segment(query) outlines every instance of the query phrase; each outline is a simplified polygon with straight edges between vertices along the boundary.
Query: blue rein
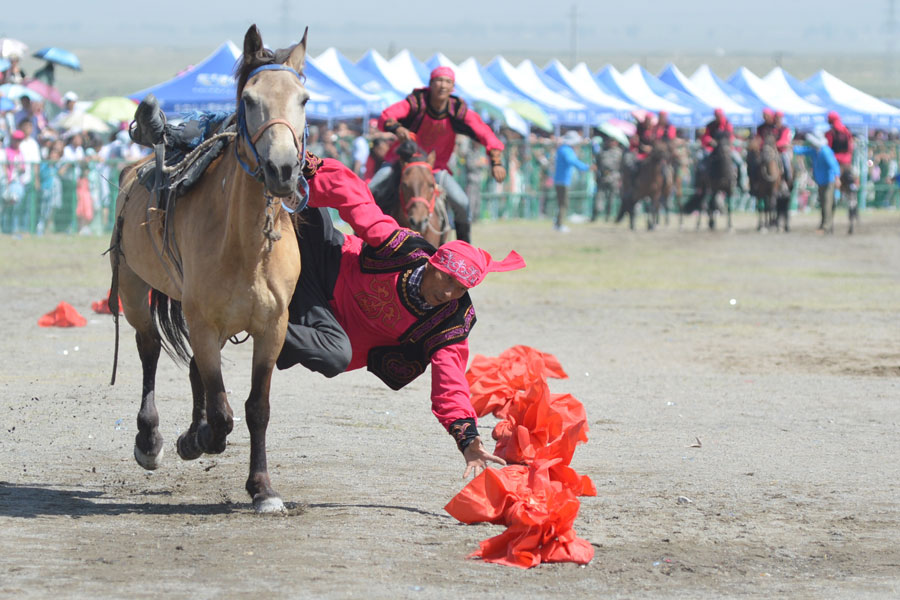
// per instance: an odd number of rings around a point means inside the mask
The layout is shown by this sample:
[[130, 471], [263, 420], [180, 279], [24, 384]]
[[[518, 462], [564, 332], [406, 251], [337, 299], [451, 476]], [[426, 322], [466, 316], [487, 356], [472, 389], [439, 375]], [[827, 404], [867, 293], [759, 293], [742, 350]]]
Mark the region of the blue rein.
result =
[[[234, 153], [243, 170], [258, 181], [263, 182], [261, 160], [247, 128], [245, 109], [245, 103], [242, 98], [237, 108], [236, 121], [239, 137], [243, 139], [249, 148], [256, 163], [256, 168], [251, 170], [248, 164], [242, 159], [238, 150], [238, 143], [234, 143]], [[305, 209], [308, 203], [309, 191], [309, 185], [302, 173], [306, 165], [305, 151], [308, 134], [308, 124], [306, 122], [299, 151], [301, 172], [298, 178], [298, 190], [296, 194], [298, 198], [298, 207], [292, 208], [282, 201], [282, 205], [287, 212], [292, 213]], [[302, 76], [297, 71], [290, 67], [282, 64], [268, 64], [256, 68], [247, 76], [247, 82], [262, 71], [287, 71], [294, 74], [302, 84]]]

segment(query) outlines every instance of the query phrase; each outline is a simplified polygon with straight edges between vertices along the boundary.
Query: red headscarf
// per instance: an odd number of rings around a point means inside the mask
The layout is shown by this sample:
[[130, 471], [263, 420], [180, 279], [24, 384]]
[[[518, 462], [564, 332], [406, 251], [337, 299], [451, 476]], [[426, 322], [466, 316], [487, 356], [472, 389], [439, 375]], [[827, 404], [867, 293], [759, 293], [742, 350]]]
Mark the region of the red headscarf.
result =
[[517, 252], [511, 251], [503, 261], [495, 261], [488, 252], [459, 240], [454, 240], [441, 246], [429, 260], [434, 267], [452, 276], [467, 288], [471, 288], [479, 284], [489, 272], [500, 272], [520, 269], [526, 266], [524, 259]]
[[447, 77], [455, 82], [455, 74], [452, 68], [445, 66], [439, 66], [432, 70], [430, 76], [430, 80], [433, 80], [438, 77]]

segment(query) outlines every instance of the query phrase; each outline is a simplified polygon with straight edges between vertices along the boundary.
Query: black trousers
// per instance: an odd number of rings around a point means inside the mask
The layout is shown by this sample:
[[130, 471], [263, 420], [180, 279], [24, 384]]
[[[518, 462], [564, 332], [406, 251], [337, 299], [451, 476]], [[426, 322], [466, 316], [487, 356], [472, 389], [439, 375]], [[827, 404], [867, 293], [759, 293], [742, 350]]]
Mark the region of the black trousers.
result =
[[311, 208], [301, 213], [304, 220], [297, 231], [301, 257], [301, 274], [289, 307], [289, 323], [284, 345], [276, 363], [278, 369], [285, 369], [299, 363], [308, 369], [332, 377], [346, 370], [352, 357], [352, 350], [349, 338], [331, 311], [330, 302], [339, 273], [344, 235], [334, 228], [327, 208]]

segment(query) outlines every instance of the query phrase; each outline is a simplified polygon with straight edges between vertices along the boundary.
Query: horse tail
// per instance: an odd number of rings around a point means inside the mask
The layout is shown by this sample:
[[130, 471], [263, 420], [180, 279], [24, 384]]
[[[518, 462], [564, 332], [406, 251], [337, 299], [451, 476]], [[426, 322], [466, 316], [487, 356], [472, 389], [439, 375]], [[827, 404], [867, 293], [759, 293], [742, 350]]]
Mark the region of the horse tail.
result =
[[151, 318], [156, 324], [158, 330], [161, 334], [163, 348], [173, 361], [187, 365], [191, 359], [191, 353], [188, 346], [189, 338], [189, 332], [185, 321], [181, 303], [172, 299], [159, 290], [152, 289], [150, 302]]

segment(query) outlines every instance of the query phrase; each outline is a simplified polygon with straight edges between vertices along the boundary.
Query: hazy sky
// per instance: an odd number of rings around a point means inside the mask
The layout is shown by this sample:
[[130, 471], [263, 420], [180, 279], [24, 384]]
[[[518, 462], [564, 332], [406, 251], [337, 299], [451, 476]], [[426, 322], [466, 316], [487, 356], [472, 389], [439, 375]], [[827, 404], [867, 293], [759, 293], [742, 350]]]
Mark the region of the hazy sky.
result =
[[[450, 0], [446, 2], [421, 1], [422, 11], [408, 11], [415, 3], [355, 0], [318, 2], [291, 0], [151, 0], [139, 3], [120, 0], [43, 0], [37, 2], [5, 1], [0, 22], [0, 35], [21, 39], [33, 49], [48, 45], [76, 47], [111, 45], [205, 47], [230, 39], [239, 45], [249, 24], [257, 23], [268, 46], [279, 47], [298, 38], [306, 24], [310, 29], [310, 50], [314, 55], [332, 45], [349, 54], [371, 48], [384, 52], [408, 48], [425, 57], [439, 51], [458, 56], [515, 51], [527, 55], [531, 47], [569, 57], [572, 50], [572, 8], [577, 10], [577, 49], [579, 54], [661, 52], [712, 53], [761, 53], [812, 54], [846, 52], [883, 54], [893, 50], [889, 46], [891, 0], [716, 0], [563, 0], [556, 2], [525, 0]], [[143, 7], [138, 18], [136, 6]], [[895, 24], [894, 38], [900, 31]]]

